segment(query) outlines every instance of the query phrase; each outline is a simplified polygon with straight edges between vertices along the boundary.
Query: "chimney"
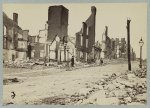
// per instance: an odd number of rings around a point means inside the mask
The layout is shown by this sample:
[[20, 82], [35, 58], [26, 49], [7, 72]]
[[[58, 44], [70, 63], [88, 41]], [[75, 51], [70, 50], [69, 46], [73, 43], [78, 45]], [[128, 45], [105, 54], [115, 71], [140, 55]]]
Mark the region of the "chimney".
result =
[[17, 23], [18, 26], [18, 14], [17, 13], [13, 13], [13, 21]]
[[94, 6], [92, 6], [91, 9], [92, 14], [96, 15], [96, 7]]

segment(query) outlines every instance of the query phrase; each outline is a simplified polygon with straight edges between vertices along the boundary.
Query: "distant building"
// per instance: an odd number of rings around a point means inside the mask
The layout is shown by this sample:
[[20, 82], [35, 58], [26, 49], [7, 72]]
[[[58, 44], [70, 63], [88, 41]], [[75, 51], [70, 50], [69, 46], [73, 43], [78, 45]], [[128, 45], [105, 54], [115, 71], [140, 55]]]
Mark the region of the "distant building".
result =
[[36, 42], [32, 48], [32, 57], [35, 59], [44, 59], [45, 55], [44, 48], [45, 50], [45, 44], [44, 43], [40, 43]]
[[91, 14], [88, 19], [84, 22], [82, 24], [82, 29], [78, 32], [76, 34], [76, 48], [77, 60], [78, 60], [82, 58], [84, 60], [82, 61], [87, 61], [91, 59], [94, 59], [94, 55], [93, 50], [92, 50], [95, 44], [95, 28], [96, 12], [96, 8], [97, 7], [93, 6], [91, 8]]
[[29, 59], [33, 59], [35, 54], [35, 50], [33, 49], [35, 45], [36, 40], [36, 36], [30, 36], [29, 34], [28, 39], [28, 49], [27, 56]]
[[18, 15], [17, 13], [13, 13], [13, 20], [11, 19], [3, 12], [3, 60], [6, 61], [13, 61], [17, 59], [21, 59], [23, 60], [27, 58], [27, 49], [28, 33], [30, 31], [26, 30], [22, 30], [21, 27], [18, 26]]
[[101, 44], [97, 41], [94, 46], [93, 48], [94, 56], [95, 61], [96, 60], [100, 60], [101, 56], [101, 52], [102, 48], [101, 50]]
[[111, 49], [111, 40], [109, 36], [108, 35], [108, 28], [106, 25], [105, 30], [105, 32], [102, 36], [102, 46], [103, 50], [102, 50], [104, 54], [103, 53], [104, 57], [105, 58], [106, 58], [110, 59], [111, 57], [112, 52]]
[[46, 49], [45, 51], [46, 44], [47, 34], [47, 30], [45, 29], [41, 30], [40, 30], [38, 35], [34, 36], [29, 36], [28, 41], [29, 45], [28, 43], [28, 55], [29, 59], [44, 60], [46, 56]]
[[[119, 41], [119, 38], [113, 39], [114, 38], [110, 39], [110, 37], [108, 35], [108, 27], [106, 26], [105, 32], [102, 37], [102, 53], [104, 54], [103, 58], [112, 59], [122, 58], [127, 59], [127, 43], [125, 39], [126, 38], [121, 38]], [[133, 50], [132, 48], [131, 56], [131, 60], [136, 60], [136, 55], [134, 51]]]
[[131, 60], [134, 60], [132, 61], [136, 60], [136, 55], [135, 50], [134, 52], [132, 47], [131, 56]]

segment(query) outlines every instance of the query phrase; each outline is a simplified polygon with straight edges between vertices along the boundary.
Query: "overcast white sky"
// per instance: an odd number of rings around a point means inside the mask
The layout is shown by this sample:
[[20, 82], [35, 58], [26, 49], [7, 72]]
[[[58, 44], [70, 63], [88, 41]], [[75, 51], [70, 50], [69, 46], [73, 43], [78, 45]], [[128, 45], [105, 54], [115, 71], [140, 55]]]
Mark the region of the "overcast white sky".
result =
[[96, 42], [97, 40], [101, 42], [102, 36], [103, 31], [104, 33], [105, 26], [108, 26], [108, 34], [110, 38], [115, 38], [119, 37], [120, 38], [125, 37], [126, 39], [127, 35], [126, 24], [127, 18], [128, 16], [131, 20], [131, 45], [134, 49], [137, 55], [138, 58], [140, 53], [139, 41], [142, 36], [144, 42], [143, 49], [143, 58], [147, 58], [147, 4], [145, 3], [91, 3], [93, 4], [87, 3], [83, 3], [77, 4], [69, 3], [67, 4], [4, 4], [3, 7], [3, 11], [9, 16], [7, 17], [13, 18], [13, 12], [19, 13], [18, 14], [18, 22], [19, 26], [23, 29], [29, 29], [30, 31], [30, 35], [37, 35], [40, 29], [44, 29], [46, 21], [48, 20], [48, 7], [54, 5], [63, 5], [67, 8], [69, 9], [69, 18], [68, 35], [71, 36], [75, 36], [75, 33], [79, 31], [80, 30], [82, 26], [82, 22], [84, 21], [90, 16], [91, 12], [91, 6], [96, 6], [97, 10], [96, 19]]

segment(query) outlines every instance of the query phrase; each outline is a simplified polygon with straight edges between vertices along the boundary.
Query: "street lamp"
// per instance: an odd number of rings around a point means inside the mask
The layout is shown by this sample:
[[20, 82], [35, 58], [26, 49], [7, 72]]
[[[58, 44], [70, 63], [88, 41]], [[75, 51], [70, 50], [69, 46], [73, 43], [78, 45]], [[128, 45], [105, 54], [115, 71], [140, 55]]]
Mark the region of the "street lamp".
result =
[[142, 47], [144, 43], [142, 39], [142, 36], [139, 42], [140, 48], [140, 63], [139, 67], [142, 68]]

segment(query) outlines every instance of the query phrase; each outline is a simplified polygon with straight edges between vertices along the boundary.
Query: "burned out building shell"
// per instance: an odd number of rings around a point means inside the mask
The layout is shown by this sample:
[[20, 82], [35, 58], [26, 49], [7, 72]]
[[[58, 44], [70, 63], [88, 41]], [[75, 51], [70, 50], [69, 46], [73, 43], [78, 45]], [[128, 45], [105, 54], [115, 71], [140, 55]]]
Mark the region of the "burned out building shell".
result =
[[94, 59], [94, 53], [92, 49], [94, 48], [95, 42], [95, 30], [96, 14], [96, 8], [97, 7], [93, 6], [91, 8], [91, 14], [88, 19], [84, 22], [82, 23], [82, 27], [80, 31], [76, 33], [76, 50], [77, 60], [80, 60], [81, 57], [84, 61], [87, 61], [91, 59]]
[[18, 15], [17, 13], [13, 13], [13, 20], [11, 19], [3, 12], [3, 60], [6, 61], [14, 61], [16, 59], [26, 59], [27, 57], [27, 48], [28, 32], [30, 31], [26, 30], [22, 30], [20, 26], [18, 24]]

